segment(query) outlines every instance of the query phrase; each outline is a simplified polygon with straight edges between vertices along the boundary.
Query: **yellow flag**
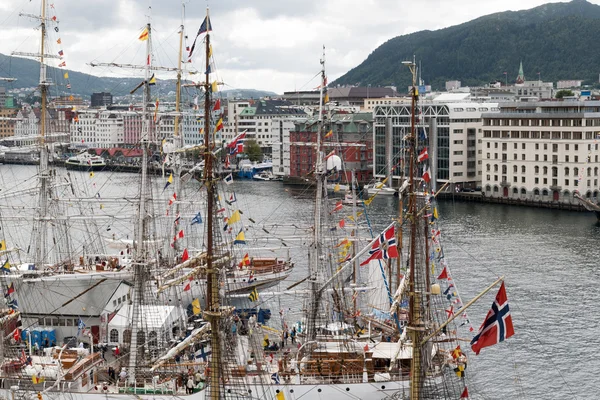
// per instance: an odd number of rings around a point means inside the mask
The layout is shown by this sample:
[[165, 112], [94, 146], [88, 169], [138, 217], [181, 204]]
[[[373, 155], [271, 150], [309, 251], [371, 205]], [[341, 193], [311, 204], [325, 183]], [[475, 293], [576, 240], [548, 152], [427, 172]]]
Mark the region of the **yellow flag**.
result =
[[46, 380], [45, 379], [44, 377], [40, 377], [36, 375], [34, 375], [33, 374], [32, 379], [33, 384], [37, 384], [42, 383]]
[[90, 178], [93, 178], [95, 174], [94, 173], [92, 170], [89, 174]]
[[193, 300], [191, 304], [192, 304], [192, 310], [194, 315], [198, 315], [201, 313], [201, 309], [200, 302], [198, 298], [197, 298]]
[[324, 103], [328, 103], [329, 101], [329, 96], [327, 92], [326, 95], [325, 93]]
[[211, 88], [213, 93], [216, 93], [218, 90], [218, 84], [216, 80], [212, 83], [212, 88]]
[[104, 207], [104, 205], [102, 204], [100, 204], [100, 209], [103, 209]]
[[227, 224], [230, 226], [237, 222], [239, 222], [241, 221], [241, 217], [240, 212], [241, 211], [238, 210], [234, 211], [229, 219], [228, 218]]
[[208, 55], [209, 59], [211, 57], [213, 53], [212, 44], [210, 44], [209, 47], [209, 51]]
[[333, 136], [333, 130], [330, 130], [324, 137], [324, 138], [328, 138], [332, 136]]
[[64, 75], [64, 79], [69, 79], [69, 75], [68, 72], [65, 72]]
[[368, 206], [369, 205], [370, 205], [373, 200], [374, 196], [373, 196], [368, 199], [364, 200], [364, 205]]
[[138, 38], [140, 41], [144, 41], [148, 40], [149, 36], [149, 32], [147, 26], [142, 32]]
[[285, 400], [285, 395], [284, 397], [283, 391], [280, 391], [280, 392], [276, 394], [276, 400]]
[[242, 227], [242, 229], [239, 232], [234, 241], [234, 244], [246, 244], [245, 238], [245, 234]]
[[6, 244], [5, 240], [1, 240], [0, 243], [0, 251], [5, 251], [6, 249]]
[[338, 184], [337, 183], [334, 187], [334, 192], [339, 192], [340, 190], [340, 185]]
[[433, 213], [433, 217], [436, 219], [440, 218], [439, 217], [437, 209], [437, 207], [434, 207]]

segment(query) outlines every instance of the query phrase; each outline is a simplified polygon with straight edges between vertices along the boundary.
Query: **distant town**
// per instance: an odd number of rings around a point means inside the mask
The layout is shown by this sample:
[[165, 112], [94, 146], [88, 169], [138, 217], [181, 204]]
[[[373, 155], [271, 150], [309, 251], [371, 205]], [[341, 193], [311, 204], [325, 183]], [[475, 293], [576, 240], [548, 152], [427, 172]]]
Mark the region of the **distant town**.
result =
[[[582, 81], [577, 79], [552, 82], [526, 78], [521, 63], [518, 75], [510, 81], [507, 73], [504, 82], [495, 82], [479, 87], [463, 87], [460, 81], [447, 81], [445, 91], [436, 92], [423, 82], [418, 85], [420, 101], [416, 117], [421, 137], [437, 138], [435, 180], [457, 192], [481, 192], [485, 197], [575, 204], [575, 194], [594, 201], [598, 198], [598, 140], [600, 133], [600, 93], [582, 86]], [[389, 178], [389, 184], [400, 178], [403, 138], [410, 131], [411, 107], [407, 88], [369, 86], [360, 87], [328, 87], [328, 126], [332, 133], [325, 140], [324, 151], [337, 153], [343, 161], [346, 179], [353, 170], [360, 183]], [[272, 174], [289, 182], [304, 182], [313, 169], [320, 92], [314, 89], [258, 99], [222, 99], [221, 107], [210, 117], [215, 124], [222, 117], [223, 128], [216, 133], [217, 144], [227, 145], [245, 132], [244, 143], [256, 142], [261, 150], [260, 159], [254, 156], [252, 161], [272, 163]], [[116, 154], [132, 159], [140, 155], [129, 151], [139, 143], [142, 130], [142, 104], [128, 104], [127, 96], [116, 99], [109, 93], [95, 93], [88, 99], [72, 96], [51, 98], [48, 110], [47, 141], [56, 145], [56, 157], [61, 158], [84, 151], [110, 158]], [[0, 142], [6, 160], [18, 161], [23, 152], [33, 151], [39, 139], [40, 103], [28, 104], [23, 93], [32, 93], [31, 89], [7, 89], [0, 86]], [[191, 147], [202, 144], [204, 120], [202, 109], [193, 104], [185, 104], [180, 114], [175, 113], [174, 101], [148, 105], [155, 116], [151, 121], [151, 140], [157, 143], [173, 136], [176, 115], [180, 115], [180, 124], [184, 145]], [[239, 151], [230, 162], [235, 170], [248, 154]]]

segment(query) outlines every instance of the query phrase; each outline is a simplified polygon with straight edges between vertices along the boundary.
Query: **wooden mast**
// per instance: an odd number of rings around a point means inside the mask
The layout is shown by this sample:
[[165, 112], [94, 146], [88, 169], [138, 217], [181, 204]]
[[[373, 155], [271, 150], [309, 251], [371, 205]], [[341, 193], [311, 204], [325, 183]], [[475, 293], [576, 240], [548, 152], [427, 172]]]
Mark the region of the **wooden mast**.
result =
[[416, 102], [418, 94], [416, 86], [415, 62], [408, 63], [412, 74], [411, 105], [411, 133], [409, 138], [410, 148], [409, 187], [409, 198], [408, 213], [411, 221], [410, 244], [410, 252], [409, 263], [410, 267], [409, 284], [409, 317], [407, 329], [412, 342], [412, 356], [410, 380], [410, 399], [417, 400], [422, 397], [422, 378], [423, 374], [422, 367], [422, 356], [420, 339], [422, 328], [421, 301], [419, 290], [416, 279], [420, 274], [416, 274], [416, 247], [418, 218], [417, 211], [417, 200], [415, 180], [416, 145], [415, 116], [415, 112]]
[[205, 121], [204, 134], [204, 181], [207, 191], [207, 206], [206, 225], [207, 229], [206, 242], [207, 249], [206, 258], [207, 288], [207, 305], [204, 313], [207, 319], [211, 324], [211, 348], [209, 388], [209, 398], [215, 400], [220, 399], [220, 371], [221, 345], [219, 337], [220, 321], [219, 287], [218, 280], [218, 274], [214, 267], [214, 258], [213, 218], [215, 195], [215, 182], [213, 172], [213, 156], [212, 152], [213, 144], [210, 139], [211, 97], [211, 87], [209, 79], [210, 51], [210, 28], [209, 11], [207, 7], [206, 22], [207, 34], [205, 40], [205, 53], [206, 57], [205, 82], [204, 87], [205, 91], [204, 114]]

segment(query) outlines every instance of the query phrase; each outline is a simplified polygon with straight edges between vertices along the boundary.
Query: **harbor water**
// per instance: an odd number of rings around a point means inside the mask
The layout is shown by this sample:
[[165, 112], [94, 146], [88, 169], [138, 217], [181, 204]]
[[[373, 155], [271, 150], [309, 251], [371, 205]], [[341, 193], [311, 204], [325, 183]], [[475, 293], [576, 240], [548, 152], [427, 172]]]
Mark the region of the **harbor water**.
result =
[[[465, 374], [471, 398], [490, 399], [595, 399], [600, 391], [600, 360], [596, 353], [598, 346], [598, 320], [595, 316], [600, 299], [598, 261], [600, 257], [600, 226], [592, 213], [461, 202], [448, 199], [439, 204], [439, 223], [444, 254], [464, 304], [500, 276], [504, 276], [515, 331], [515, 335], [499, 345], [483, 349], [478, 357], [468, 350], [469, 364]], [[260, 244], [266, 248], [283, 246], [297, 265], [294, 271], [281, 288], [307, 277], [308, 251], [307, 228], [313, 224], [313, 192], [309, 189], [300, 189], [283, 186], [280, 182], [236, 181], [232, 186], [245, 219], [252, 218], [247, 237], [267, 229], [272, 240]], [[134, 175], [109, 172], [97, 172], [98, 191], [115, 195], [121, 193], [131, 195], [136, 188]], [[398, 207], [396, 198], [376, 198], [367, 210], [374, 232], [378, 232], [394, 218]], [[1, 165], [0, 170], [1, 193], [14, 189], [16, 182], [31, 182], [37, 167]], [[493, 289], [469, 310], [470, 321], [477, 331], [493, 301], [497, 290]], [[266, 304], [277, 314], [278, 307], [293, 313], [299, 301], [289, 298], [272, 299]], [[474, 334], [463, 328], [459, 328], [459, 337], [470, 340]], [[73, 171], [83, 183], [87, 173]], [[463, 348], [468, 348], [468, 342], [464, 342]]]

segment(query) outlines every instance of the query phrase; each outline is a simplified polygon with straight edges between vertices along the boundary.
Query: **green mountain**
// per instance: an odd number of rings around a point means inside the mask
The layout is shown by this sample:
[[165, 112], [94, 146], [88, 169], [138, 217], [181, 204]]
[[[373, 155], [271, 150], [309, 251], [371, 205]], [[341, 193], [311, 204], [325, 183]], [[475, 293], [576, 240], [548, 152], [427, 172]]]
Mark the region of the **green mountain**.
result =
[[[82, 97], [88, 100], [93, 92], [109, 92], [116, 96], [129, 95], [130, 91], [142, 80], [140, 71], [140, 78], [128, 78], [100, 77], [80, 72], [49, 67], [46, 74], [56, 85], [51, 86], [50, 91], [51, 96], [71, 94]], [[11, 78], [17, 78], [14, 82], [0, 82], [0, 86], [4, 86], [8, 89], [25, 88], [36, 88], [39, 82], [39, 63], [33, 60], [0, 54], [0, 77]], [[275, 95], [276, 93], [252, 89], [233, 89], [222, 91], [223, 97], [256, 98]], [[157, 93], [161, 93], [164, 100], [175, 99], [175, 80], [163, 80], [159, 79], [155, 89]], [[66, 88], [67, 83], [63, 77], [64, 72], [68, 72], [71, 89]], [[141, 90], [136, 93], [141, 95]]]
[[523, 62], [526, 80], [537, 80], [539, 72], [543, 81], [574, 79], [584, 80], [588, 84], [598, 83], [600, 68], [596, 57], [600, 52], [600, 7], [583, 0], [574, 0], [568, 3], [553, 3], [522, 11], [491, 14], [462, 24], [435, 31], [422, 31], [393, 38], [374, 50], [364, 62], [335, 81], [332, 85], [396, 85], [401, 93], [410, 85], [411, 78], [408, 68], [400, 63], [404, 60], [413, 60], [413, 54], [422, 66], [421, 72], [423, 80], [437, 89], [443, 88], [446, 80], [461, 80], [464, 87], [505, 80], [503, 73], [507, 72], [509, 83], [514, 82], [518, 74], [519, 62]]

